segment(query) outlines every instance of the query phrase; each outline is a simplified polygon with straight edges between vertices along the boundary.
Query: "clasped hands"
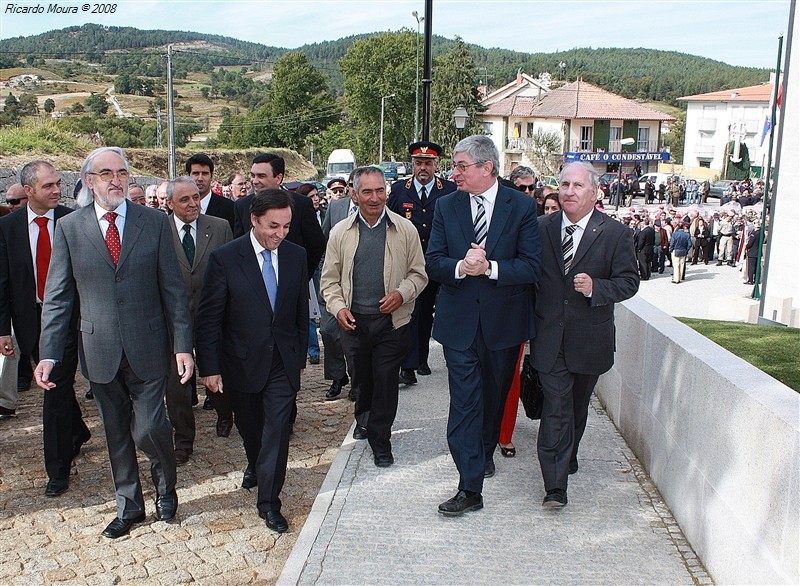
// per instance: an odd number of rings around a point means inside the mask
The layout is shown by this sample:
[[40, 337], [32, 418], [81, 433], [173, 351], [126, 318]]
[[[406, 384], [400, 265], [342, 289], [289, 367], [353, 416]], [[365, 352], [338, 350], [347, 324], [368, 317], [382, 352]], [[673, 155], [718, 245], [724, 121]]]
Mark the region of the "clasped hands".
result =
[[470, 248], [467, 252], [459, 267], [459, 271], [462, 276], [481, 276], [485, 274], [490, 265], [486, 257], [485, 246], [472, 243]]

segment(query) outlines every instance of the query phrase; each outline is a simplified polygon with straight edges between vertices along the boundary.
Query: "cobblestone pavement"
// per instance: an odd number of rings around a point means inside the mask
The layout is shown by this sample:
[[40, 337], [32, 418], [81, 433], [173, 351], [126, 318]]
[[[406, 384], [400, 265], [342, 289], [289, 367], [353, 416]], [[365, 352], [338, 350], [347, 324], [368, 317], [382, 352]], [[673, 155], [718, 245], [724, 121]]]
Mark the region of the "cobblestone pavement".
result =
[[57, 498], [46, 498], [43, 494], [47, 479], [43, 464], [41, 442], [41, 391], [34, 387], [20, 394], [17, 418], [0, 420], [0, 584], [182, 584], [195, 581], [204, 584], [274, 584], [293, 545], [352, 419], [352, 403], [346, 399], [332, 402], [322, 400], [329, 384], [322, 380], [322, 366], [311, 366], [306, 372], [298, 399], [299, 415], [290, 444], [288, 477], [282, 494], [283, 510], [290, 524], [290, 532], [278, 536], [266, 529], [255, 508], [256, 493], [239, 488], [246, 461], [241, 441], [235, 428], [228, 439], [215, 437], [215, 413], [195, 408], [198, 432], [194, 452], [188, 464], [178, 468], [179, 507], [176, 522], [165, 523], [155, 520], [153, 487], [148, 481], [146, 458], [139, 457], [148, 516], [145, 522], [134, 527], [130, 535], [113, 541], [99, 535], [107, 523], [115, 517], [115, 502], [104, 435], [94, 401], [84, 399], [87, 383], [79, 376], [77, 395], [93, 437], [75, 460], [68, 492]]

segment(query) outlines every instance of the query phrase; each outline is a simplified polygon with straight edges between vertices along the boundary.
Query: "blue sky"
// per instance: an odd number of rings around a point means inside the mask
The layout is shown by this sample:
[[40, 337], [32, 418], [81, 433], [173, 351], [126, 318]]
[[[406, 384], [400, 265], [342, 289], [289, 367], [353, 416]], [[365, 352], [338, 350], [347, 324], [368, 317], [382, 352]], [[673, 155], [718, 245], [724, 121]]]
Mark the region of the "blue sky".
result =
[[[467, 42], [528, 52], [550, 52], [580, 47], [642, 47], [677, 51], [703, 56], [736, 65], [774, 68], [778, 35], [787, 31], [789, 0], [710, 1], [706, 0], [665, 1], [655, 0], [604, 1], [600, 0], [435, 0], [432, 20], [435, 34], [451, 38], [458, 34]], [[38, 34], [50, 30], [91, 22], [111, 26], [130, 26], [146, 29], [184, 30], [225, 35], [274, 46], [292, 48], [308, 43], [332, 40], [354, 34], [417, 27], [412, 11], [424, 16], [424, 2], [420, 0], [171, 0], [167, 1], [117, 0], [115, 14], [92, 14], [81, 12], [81, 7], [94, 4], [71, 0], [57, 2], [62, 6], [77, 6], [80, 14], [14, 14], [7, 10], [7, 5], [28, 6], [41, 4], [46, 12], [50, 0], [9, 2], [2, 0], [0, 4], [0, 39]]]

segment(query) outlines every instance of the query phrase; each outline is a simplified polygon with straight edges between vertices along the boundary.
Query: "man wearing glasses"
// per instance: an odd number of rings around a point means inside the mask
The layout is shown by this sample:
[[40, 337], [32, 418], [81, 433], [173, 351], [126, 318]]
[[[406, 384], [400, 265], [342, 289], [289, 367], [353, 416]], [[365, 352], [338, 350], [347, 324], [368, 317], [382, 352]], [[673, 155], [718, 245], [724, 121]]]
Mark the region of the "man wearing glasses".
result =
[[[432, 142], [423, 141], [410, 144], [408, 148], [412, 158], [413, 177], [404, 182], [398, 181], [393, 184], [387, 206], [392, 211], [411, 221], [420, 236], [423, 253], [427, 250], [436, 202], [440, 197], [456, 190], [456, 184], [435, 176], [442, 151], [442, 147]], [[431, 371], [428, 364], [429, 344], [433, 323], [434, 307], [440, 284], [431, 280], [417, 300], [411, 323], [411, 348], [401, 364], [399, 383], [409, 385], [417, 383], [415, 371], [422, 375], [430, 375]]]
[[28, 197], [24, 190], [23, 186], [18, 183], [10, 186], [6, 192], [6, 202], [12, 212], [25, 207], [28, 201]]
[[65, 355], [72, 307], [79, 303], [83, 373], [89, 381], [104, 425], [116, 495], [117, 516], [101, 534], [108, 538], [118, 538], [128, 533], [134, 524], [144, 521], [146, 516], [136, 452], [137, 447], [148, 457], [156, 494], [155, 507], [158, 520], [171, 520], [177, 511], [176, 466], [171, 427], [164, 406], [168, 369], [175, 368], [184, 384], [194, 372], [192, 327], [186, 292], [175, 251], [169, 217], [164, 213], [127, 202], [129, 171], [123, 150], [116, 147], [104, 147], [91, 152], [81, 168], [82, 188], [76, 200], [82, 208], [66, 216], [56, 224], [43, 307], [39, 363], [35, 370], [36, 384], [47, 391], [56, 386], [51, 379]]
[[439, 505], [439, 512], [448, 517], [483, 508], [482, 489], [484, 479], [495, 474], [493, 455], [497, 445], [504, 406], [521, 344], [535, 336], [532, 286], [538, 281], [541, 273], [541, 250], [535, 200], [498, 183], [499, 154], [490, 137], [476, 135], [464, 139], [456, 145], [453, 155], [453, 178], [459, 189], [437, 201], [426, 259], [426, 271], [430, 278], [441, 283], [432, 336], [442, 344], [449, 374], [450, 404], [447, 432], [448, 444], [460, 477], [456, 495]]

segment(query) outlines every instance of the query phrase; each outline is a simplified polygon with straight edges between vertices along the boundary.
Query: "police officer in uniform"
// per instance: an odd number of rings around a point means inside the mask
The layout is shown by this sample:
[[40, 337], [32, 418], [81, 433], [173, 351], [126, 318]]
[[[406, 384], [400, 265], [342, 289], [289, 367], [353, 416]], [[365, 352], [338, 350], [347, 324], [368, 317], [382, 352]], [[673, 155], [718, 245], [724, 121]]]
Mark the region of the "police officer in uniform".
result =
[[[413, 223], [419, 234], [423, 251], [426, 252], [430, 235], [436, 200], [456, 190], [455, 183], [435, 176], [442, 149], [439, 145], [426, 141], [412, 143], [408, 148], [412, 158], [413, 176], [406, 181], [396, 181], [392, 186], [387, 205], [388, 209], [404, 217]], [[428, 365], [429, 343], [432, 329], [434, 309], [439, 283], [430, 281], [417, 300], [411, 323], [412, 348], [403, 360], [399, 380], [401, 384], [411, 385], [417, 382], [415, 371], [421, 375], [429, 375], [431, 371]]]

